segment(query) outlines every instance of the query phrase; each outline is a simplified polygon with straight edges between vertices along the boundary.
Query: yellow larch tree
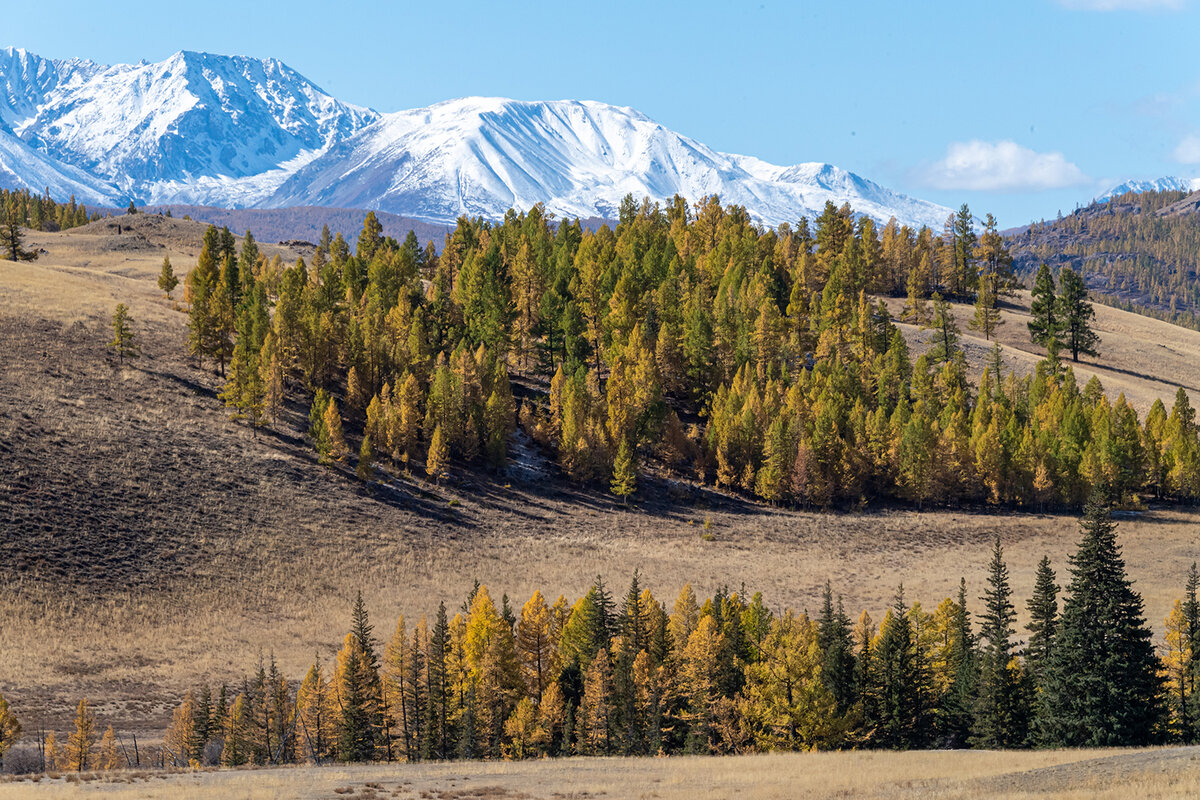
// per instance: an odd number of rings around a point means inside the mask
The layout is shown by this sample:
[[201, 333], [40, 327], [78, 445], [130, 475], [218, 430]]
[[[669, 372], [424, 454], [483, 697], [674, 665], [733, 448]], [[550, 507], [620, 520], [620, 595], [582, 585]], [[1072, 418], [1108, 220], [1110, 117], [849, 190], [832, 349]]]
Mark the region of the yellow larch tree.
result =
[[334, 738], [332, 722], [334, 710], [332, 706], [334, 700], [319, 661], [314, 661], [297, 690], [296, 703], [296, 712], [298, 751], [308, 761], [319, 764], [331, 754], [331, 746]]
[[536, 591], [523, 608], [517, 624], [516, 639], [517, 650], [521, 660], [522, 671], [528, 695], [539, 703], [546, 686], [554, 673], [553, 655], [557, 649], [551, 639], [551, 611], [540, 591]]
[[746, 667], [746, 684], [741, 709], [759, 748], [763, 750], [783, 750], [806, 749], [834, 744], [838, 730], [837, 704], [821, 677], [823, 655], [818, 639], [817, 625], [805, 616], [798, 617], [789, 611], [772, 622], [770, 631], [761, 648], [761, 659]]
[[22, 728], [15, 715], [11, 711], [7, 701], [0, 695], [0, 765], [2, 765], [4, 755], [21, 736]]
[[1191, 694], [1193, 676], [1189, 674], [1193, 668], [1193, 658], [1191, 634], [1182, 602], [1177, 598], [1172, 608], [1165, 618], [1163, 664], [1166, 674], [1167, 702], [1170, 716], [1169, 723], [1173, 735], [1183, 735], [1189, 726], [1190, 710], [1193, 705]]
[[99, 770], [109, 771], [117, 769], [121, 766], [115, 731], [112, 725], [109, 725], [101, 738], [96, 766]]
[[69, 768], [78, 771], [87, 770], [92, 764], [92, 751], [95, 745], [96, 731], [96, 723], [95, 716], [86, 698], [82, 698], [79, 703], [75, 719], [75, 730], [68, 739], [67, 753], [69, 761]]
[[584, 692], [577, 718], [577, 735], [580, 753], [605, 756], [611, 752], [612, 738], [612, 707], [613, 675], [607, 651], [602, 648], [592, 660], [584, 676]]

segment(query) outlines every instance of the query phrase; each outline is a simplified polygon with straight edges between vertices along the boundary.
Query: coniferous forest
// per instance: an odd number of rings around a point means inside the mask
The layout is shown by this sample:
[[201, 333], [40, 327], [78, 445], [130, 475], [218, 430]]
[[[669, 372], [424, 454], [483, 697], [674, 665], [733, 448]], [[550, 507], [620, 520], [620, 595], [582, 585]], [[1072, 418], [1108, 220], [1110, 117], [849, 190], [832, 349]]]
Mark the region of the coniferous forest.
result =
[[[332, 664], [316, 659], [304, 676], [284, 676], [270, 655], [236, 685], [201, 685], [181, 698], [156, 758], [165, 765], [321, 763], [331, 761], [407, 761], [589, 755], [700, 754], [847, 748], [917, 749], [1135, 746], [1200, 740], [1200, 608], [1195, 564], [1167, 620], [1161, 658], [1126, 570], [1109, 508], [1093, 498], [1080, 521], [1080, 538], [1066, 574], [1058, 575], [1047, 558], [1040, 563], [1024, 631], [1016, 631], [1016, 604], [1000, 540], [996, 539], [981, 594], [961, 588], [928, 611], [897, 588], [894, 605], [877, 622], [865, 611], [853, 619], [828, 583], [816, 613], [771, 610], [760, 593], [723, 589], [705, 600], [685, 584], [670, 609], [643, 586], [636, 570], [622, 598], [600, 578], [575, 603], [536, 592], [519, 610], [478, 583], [460, 607], [376, 629], [359, 593], [344, 641]], [[95, 749], [96, 718], [84, 699], [68, 747], [50, 734], [44, 749], [48, 768], [87, 769], [117, 758], [111, 746]]]
[[[572, 479], [629, 496], [647, 470], [697, 480], [768, 501], [824, 508], [888, 502], [1079, 508], [1094, 488], [1123, 504], [1148, 496], [1193, 499], [1200, 493], [1200, 454], [1193, 408], [1181, 388], [1170, 410], [1157, 401], [1142, 421], [1124, 397], [1109, 398], [1095, 379], [1080, 388], [1063, 356], [1096, 353], [1086, 289], [1066, 271], [1056, 299], [1052, 279], [1041, 329], [1031, 334], [1048, 352], [1032, 376], [1004, 372], [998, 346], [977, 385], [971, 383], [948, 300], [977, 304], [972, 326], [988, 337], [1000, 322], [996, 303], [1015, 284], [1011, 260], [990, 214], [979, 228], [966, 205], [938, 232], [875, 223], [830, 203], [816, 220], [764, 231], [743, 210], [709, 197], [694, 208], [678, 197], [664, 208], [626, 198], [615, 229], [586, 230], [576, 221], [552, 221], [539, 206], [495, 224], [463, 218], [441, 248], [386, 239], [371, 214], [353, 248], [341, 237], [323, 237], [310, 261], [289, 265], [264, 258], [250, 234], [239, 249], [231, 232], [210, 227], [198, 263], [186, 278], [191, 353], [224, 375], [223, 399], [249, 426], [274, 425], [286, 400], [299, 397], [310, 409], [309, 436], [323, 463], [354, 468], [363, 481], [418, 474], [439, 482], [453, 463], [504, 469], [515, 436], [528, 436]], [[905, 296], [904, 320], [931, 330], [933, 347], [915, 359], [879, 296]]]

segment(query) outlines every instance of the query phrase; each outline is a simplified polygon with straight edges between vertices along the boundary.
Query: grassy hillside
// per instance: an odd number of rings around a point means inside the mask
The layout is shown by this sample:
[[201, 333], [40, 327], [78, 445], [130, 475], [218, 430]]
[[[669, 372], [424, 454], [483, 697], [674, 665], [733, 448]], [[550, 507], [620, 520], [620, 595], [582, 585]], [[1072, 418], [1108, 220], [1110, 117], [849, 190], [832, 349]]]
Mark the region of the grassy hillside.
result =
[[[1182, 387], [1193, 397], [1200, 396], [1200, 332], [1184, 329], [1170, 323], [1098, 304], [1094, 328], [1100, 337], [1098, 357], [1083, 356], [1078, 364], [1069, 362], [1081, 386], [1095, 376], [1112, 399], [1122, 392], [1142, 417], [1157, 398], [1170, 410], [1177, 388]], [[954, 304], [955, 320], [963, 334], [961, 340], [974, 380], [978, 380], [993, 342], [999, 342], [1004, 349], [1005, 368], [1023, 374], [1031, 373], [1046, 352], [1031, 342], [1028, 328], [1030, 295], [1026, 290], [1000, 303], [1002, 323], [991, 342], [969, 330], [968, 324], [974, 313], [973, 305]], [[932, 331], [922, 331], [910, 324], [897, 323], [917, 354], [930, 348]], [[903, 298], [888, 298], [889, 311], [898, 318], [904, 303]]]
[[906, 798], [997, 800], [1040, 798], [1119, 800], [1135, 794], [1144, 800], [1194, 796], [1200, 789], [1200, 758], [1195, 747], [1152, 750], [1090, 750], [1011, 752], [967, 751], [898, 753], [881, 751], [734, 756], [722, 758], [679, 757], [667, 759], [589, 758], [511, 762], [313, 767], [251, 771], [187, 772], [163, 776], [133, 773], [73, 782], [57, 778], [0, 784], [0, 798], [85, 797], [102, 796], [113, 800], [240, 797], [249, 800], [305, 800], [309, 798], [347, 797], [362, 800], [437, 798], [441, 800], [549, 800], [553, 798], [618, 798], [651, 797], [667, 800], [723, 800], [734, 796], [748, 800], [795, 800], [840, 797], [887, 800]]
[[[170, 252], [181, 274], [196, 256], [203, 225], [142, 215], [119, 235], [106, 221], [65, 233], [29, 235], [28, 245], [45, 251], [34, 263], [0, 264], [0, 527], [0, 578], [9, 590], [0, 595], [0, 690], [23, 719], [63, 721], [82, 693], [100, 700], [100, 718], [124, 728], [160, 728], [179, 692], [199, 679], [236, 680], [261, 652], [273, 650], [286, 674], [301, 674], [316, 652], [328, 659], [345, 630], [353, 591], [362, 589], [379, 631], [389, 632], [397, 614], [432, 614], [439, 600], [456, 609], [476, 578], [521, 604], [536, 588], [577, 598], [600, 572], [619, 594], [636, 566], [656, 595], [670, 603], [686, 580], [703, 596], [724, 585], [762, 591], [772, 604], [814, 609], [827, 578], [852, 609], [869, 608], [878, 619], [899, 582], [928, 608], [954, 591], [961, 575], [979, 592], [991, 538], [1002, 534], [1017, 597], [1028, 597], [1037, 560], [1047, 553], [1062, 570], [1077, 538], [1073, 517], [884, 509], [834, 515], [768, 508], [685, 482], [648, 477], [628, 507], [601, 492], [568, 483], [534, 451], [524, 449], [505, 477], [458, 471], [439, 487], [417, 479], [367, 491], [349, 472], [319, 467], [305, 442], [306, 408], [289, 407], [275, 430], [253, 433], [230, 419], [216, 397], [219, 378], [184, 356], [185, 316], [154, 285], [163, 254]], [[1104, 384], [1127, 380], [1131, 397], [1170, 399], [1177, 381], [1198, 387], [1191, 347], [1200, 352], [1200, 337], [1119, 311], [1103, 309]], [[1186, 565], [1200, 556], [1191, 509], [1167, 508], [1121, 518], [1125, 553], [1152, 622], [1159, 624], [1181, 586]], [[120, 366], [107, 350], [109, 314], [118, 301], [129, 305], [144, 356]], [[1011, 309], [1001, 335], [1021, 338], [1020, 309]], [[1034, 358], [1012, 350], [1013, 364]]]

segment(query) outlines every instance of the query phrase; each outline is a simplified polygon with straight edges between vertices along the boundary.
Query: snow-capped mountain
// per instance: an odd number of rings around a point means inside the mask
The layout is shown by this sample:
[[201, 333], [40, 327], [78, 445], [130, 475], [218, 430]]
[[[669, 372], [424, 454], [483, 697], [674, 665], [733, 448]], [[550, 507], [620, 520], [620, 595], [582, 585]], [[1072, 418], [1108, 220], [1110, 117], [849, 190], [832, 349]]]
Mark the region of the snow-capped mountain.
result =
[[12, 133], [0, 128], [0, 187], [26, 189], [35, 193], [49, 192], [50, 196], [60, 200], [65, 200], [72, 196], [83, 204], [116, 206], [122, 199], [122, 192], [115, 187], [83, 171], [60, 162], [34, 149]]
[[817, 215], [828, 200], [884, 222], [894, 215], [902, 224], [940, 226], [951, 210], [902, 195], [826, 163], [775, 166], [752, 157], [722, 153], [666, 128], [633, 109], [586, 101], [524, 102], [492, 98], [463, 98], [420, 109], [384, 114], [340, 102], [279, 61], [183, 52], [157, 63], [105, 66], [82, 60], [56, 61], [11, 48], [0, 51], [0, 185], [40, 187], [93, 204], [196, 203], [234, 207], [330, 206], [388, 211], [432, 222], [452, 222], [462, 214], [498, 218], [510, 207], [527, 208], [540, 201], [558, 216], [613, 218], [624, 195], [663, 201], [677, 194], [692, 202], [708, 194], [745, 207], [767, 226]]
[[1184, 191], [1191, 192], [1200, 189], [1200, 178], [1185, 179], [1172, 176], [1167, 176], [1151, 180], [1130, 180], [1115, 186], [1107, 192], [1097, 197], [1094, 202], [1104, 202], [1110, 199], [1132, 192], [1137, 193], [1171, 191]]
[[388, 114], [299, 170], [264, 205], [323, 205], [379, 209], [431, 221], [450, 221], [461, 215], [500, 218], [509, 207], [526, 208], [540, 201], [559, 216], [613, 218], [624, 195], [664, 200], [678, 194], [691, 201], [716, 193], [724, 203], [744, 204], [759, 221], [771, 225], [819, 214], [827, 200], [850, 203], [855, 211], [884, 221], [894, 215], [902, 222], [940, 226], [950, 212], [946, 208], [900, 195], [831, 165], [814, 163], [781, 168], [750, 157], [721, 153], [666, 128], [636, 110], [588, 101], [522, 102], [497, 98], [462, 98], [419, 109]]

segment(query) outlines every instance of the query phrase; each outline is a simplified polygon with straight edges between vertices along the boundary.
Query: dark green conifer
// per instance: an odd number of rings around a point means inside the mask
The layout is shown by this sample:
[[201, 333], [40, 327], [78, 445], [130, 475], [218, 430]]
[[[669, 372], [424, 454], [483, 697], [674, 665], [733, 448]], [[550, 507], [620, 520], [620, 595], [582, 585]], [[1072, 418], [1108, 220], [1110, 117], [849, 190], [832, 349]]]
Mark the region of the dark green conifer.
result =
[[1158, 740], [1165, 711], [1160, 666], [1143, 613], [1143, 601], [1128, 579], [1109, 508], [1095, 493], [1087, 504], [1080, 526], [1082, 537], [1076, 554], [1071, 558], [1072, 578], [1045, 674], [1043, 690], [1039, 697], [1037, 723], [1040, 743], [1050, 746], [1088, 747], [1107, 746], [1145, 746]]

